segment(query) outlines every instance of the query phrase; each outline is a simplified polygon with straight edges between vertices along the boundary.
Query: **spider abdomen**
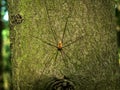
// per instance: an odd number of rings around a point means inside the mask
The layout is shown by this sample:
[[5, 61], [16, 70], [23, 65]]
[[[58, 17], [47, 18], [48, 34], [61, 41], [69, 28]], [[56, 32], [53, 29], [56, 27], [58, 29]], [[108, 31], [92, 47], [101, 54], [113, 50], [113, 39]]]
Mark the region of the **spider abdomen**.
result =
[[60, 40], [58, 43], [57, 49], [58, 47], [58, 50], [62, 50], [62, 42]]

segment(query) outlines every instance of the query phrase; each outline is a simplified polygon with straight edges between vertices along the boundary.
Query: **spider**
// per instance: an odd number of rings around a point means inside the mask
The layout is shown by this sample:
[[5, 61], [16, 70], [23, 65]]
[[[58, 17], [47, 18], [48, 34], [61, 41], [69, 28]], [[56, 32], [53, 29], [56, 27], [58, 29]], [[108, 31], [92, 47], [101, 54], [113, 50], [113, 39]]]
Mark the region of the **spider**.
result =
[[[49, 59], [44, 65], [45, 65], [43, 69], [43, 71], [41, 71], [41, 76], [42, 76], [46, 68], [46, 66], [47, 68], [51, 60], [53, 60], [53, 58], [55, 58], [54, 61], [55, 63], [58, 57], [58, 53], [60, 52], [61, 57], [64, 62], [65, 66], [67, 66], [68, 69], [70, 67], [68, 67], [66, 62], [67, 61], [68, 62], [72, 61], [71, 60], [71, 59], [67, 53], [65, 51], [67, 46], [68, 47], [69, 47], [78, 41], [83, 38], [84, 35], [82, 35], [78, 37], [76, 37], [76, 38], [71, 40], [71, 39], [65, 42], [64, 38], [65, 40], [65, 36], [68, 23], [68, 21], [71, 16], [72, 10], [68, 10], [70, 11], [67, 17], [66, 18], [65, 24], [63, 30], [62, 35], [60, 40], [56, 40], [58, 39], [56, 33], [56, 31], [52, 29], [52, 26], [50, 22], [50, 18], [48, 10], [47, 4], [44, 0], [45, 4], [44, 2], [45, 6], [46, 12], [49, 24], [49, 26], [52, 36], [53, 34], [53, 38], [55, 42], [55, 43], [52, 41], [46, 40], [42, 38], [32, 35], [31, 36], [42, 42], [47, 45], [52, 47], [56, 48], [56, 54], [50, 58]], [[74, 7], [74, 5], [71, 6]], [[66, 60], [65, 62], [65, 58]]]

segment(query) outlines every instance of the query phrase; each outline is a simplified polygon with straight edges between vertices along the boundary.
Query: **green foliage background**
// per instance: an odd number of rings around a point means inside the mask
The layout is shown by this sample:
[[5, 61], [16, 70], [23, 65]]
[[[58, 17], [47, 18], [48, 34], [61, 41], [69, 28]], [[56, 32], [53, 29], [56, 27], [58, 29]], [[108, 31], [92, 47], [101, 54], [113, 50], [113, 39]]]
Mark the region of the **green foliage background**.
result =
[[11, 79], [10, 81], [11, 76], [10, 73], [11, 75], [11, 70], [10, 55], [10, 47], [9, 32], [9, 21], [7, 19], [8, 15], [7, 12], [8, 14], [7, 5], [7, 1], [5, 0], [1, 0], [1, 8], [0, 6], [1, 14], [1, 20], [3, 23], [2, 38], [3, 39], [2, 42], [2, 56], [3, 56], [2, 60], [3, 58], [2, 63], [3, 73], [4, 74], [0, 75], [1, 76], [3, 80], [3, 84], [1, 84], [0, 89], [1, 90], [4, 88], [4, 90], [11, 90], [9, 89], [10, 87], [11, 82], [10, 84]]

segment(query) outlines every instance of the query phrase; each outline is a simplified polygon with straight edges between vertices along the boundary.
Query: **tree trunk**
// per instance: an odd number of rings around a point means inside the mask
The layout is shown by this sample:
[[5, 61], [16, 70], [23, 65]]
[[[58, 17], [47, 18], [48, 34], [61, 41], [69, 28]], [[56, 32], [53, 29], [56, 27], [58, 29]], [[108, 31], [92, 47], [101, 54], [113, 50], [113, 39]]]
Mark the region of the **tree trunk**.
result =
[[114, 5], [113, 0], [8, 0], [8, 4], [10, 21], [10, 25], [11, 31], [10, 30], [11, 46], [12, 72], [13, 90], [119, 90], [119, 68], [117, 46], [117, 35], [115, 29], [115, 24]]

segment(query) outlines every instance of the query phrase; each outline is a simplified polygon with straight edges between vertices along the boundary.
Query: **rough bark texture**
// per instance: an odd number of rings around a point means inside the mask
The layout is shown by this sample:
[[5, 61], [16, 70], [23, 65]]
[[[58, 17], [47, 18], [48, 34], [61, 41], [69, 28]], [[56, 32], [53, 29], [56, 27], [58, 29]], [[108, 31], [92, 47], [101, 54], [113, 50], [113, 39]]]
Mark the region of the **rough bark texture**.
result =
[[[12, 56], [11, 54], [12, 64], [12, 70], [13, 90], [63, 90], [60, 88], [64, 88], [64, 90], [68, 90], [67, 88], [71, 88], [70, 90], [119, 90], [119, 72], [118, 68], [119, 66], [118, 62], [117, 43], [117, 37], [115, 29], [114, 10], [114, 4], [112, 0], [8, 0], [10, 22], [11, 32], [10, 30], [11, 44], [11, 50]], [[62, 50], [58, 50], [57, 45], [61, 40], [63, 47], [62, 45]]]

